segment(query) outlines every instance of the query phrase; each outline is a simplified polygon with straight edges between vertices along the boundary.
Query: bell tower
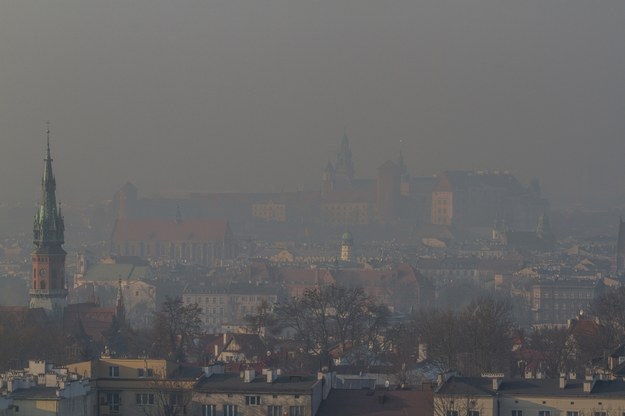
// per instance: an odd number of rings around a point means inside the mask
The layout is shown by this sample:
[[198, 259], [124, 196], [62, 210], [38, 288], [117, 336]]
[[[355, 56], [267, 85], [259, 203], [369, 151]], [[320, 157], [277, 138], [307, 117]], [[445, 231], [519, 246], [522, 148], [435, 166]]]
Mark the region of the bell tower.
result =
[[33, 241], [36, 248], [31, 254], [32, 272], [29, 308], [43, 308], [50, 317], [57, 320], [61, 320], [68, 292], [65, 283], [65, 261], [66, 253], [62, 247], [64, 240], [64, 222], [60, 205], [57, 205], [55, 192], [57, 188], [52, 170], [52, 160], [50, 152], [50, 131], [48, 126], [47, 133], [47, 146], [41, 188], [41, 199], [34, 220]]

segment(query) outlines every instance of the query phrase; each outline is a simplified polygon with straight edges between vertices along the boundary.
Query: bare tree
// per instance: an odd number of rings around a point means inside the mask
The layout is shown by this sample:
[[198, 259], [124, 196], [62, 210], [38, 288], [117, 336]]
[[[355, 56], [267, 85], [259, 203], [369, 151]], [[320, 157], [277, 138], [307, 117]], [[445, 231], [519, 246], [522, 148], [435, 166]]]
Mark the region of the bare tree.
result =
[[319, 289], [307, 290], [303, 296], [290, 299], [276, 305], [275, 311], [278, 321], [282, 323], [285, 329], [290, 329], [295, 333], [294, 338], [302, 343], [308, 352], [319, 358], [321, 363], [329, 362], [329, 353], [332, 346], [339, 344], [344, 351], [349, 345], [353, 348], [364, 348], [373, 351], [381, 348], [380, 333], [385, 329], [388, 315], [387, 309], [379, 305], [360, 288], [347, 288], [343, 286], [333, 285]]
[[444, 371], [457, 370], [459, 366], [460, 355], [467, 349], [464, 338], [464, 325], [459, 314], [451, 310], [430, 310], [428, 311], [421, 311], [415, 318], [415, 326], [416, 332], [422, 342], [427, 345], [428, 358]]
[[193, 382], [186, 380], [167, 379], [157, 375], [157, 377], [150, 381], [148, 391], [144, 393], [136, 393], [136, 405], [140, 407], [146, 416], [177, 416], [186, 414], [192, 400], [192, 388]]
[[569, 331], [565, 328], [535, 328], [530, 336], [529, 343], [529, 347], [539, 352], [542, 356], [542, 361], [543, 369], [549, 378], [557, 378], [561, 372], [566, 372], [572, 368], [574, 364], [573, 350], [569, 336]]
[[410, 365], [416, 363], [418, 358], [418, 336], [415, 330], [416, 326], [413, 322], [412, 324], [400, 324], [389, 329], [386, 334], [386, 339], [391, 343], [388, 349], [385, 353], [385, 358], [392, 365], [395, 376], [399, 384], [415, 384], [419, 380], [410, 373]]
[[590, 315], [596, 317], [602, 329], [598, 335], [601, 340], [601, 344], [607, 349], [612, 349], [625, 342], [625, 287], [621, 287], [612, 290], [597, 298], [591, 304], [589, 310]]
[[466, 393], [456, 394], [443, 394], [435, 393], [433, 400], [433, 416], [469, 416], [483, 414], [483, 408], [477, 397]]
[[464, 360], [464, 375], [478, 375], [483, 372], [499, 372], [508, 370], [511, 362], [512, 330], [511, 312], [512, 308], [509, 299], [489, 296], [481, 298], [469, 304], [465, 309], [462, 315], [462, 319], [464, 331], [464, 339], [466, 343], [468, 360]]
[[162, 356], [179, 361], [184, 361], [186, 356], [185, 351], [186, 347], [190, 345], [194, 335], [200, 332], [201, 328], [201, 308], [196, 304], [185, 306], [180, 297], [173, 298], [167, 297], [160, 310], [156, 315], [153, 331], [154, 331], [154, 343], [156, 351]]

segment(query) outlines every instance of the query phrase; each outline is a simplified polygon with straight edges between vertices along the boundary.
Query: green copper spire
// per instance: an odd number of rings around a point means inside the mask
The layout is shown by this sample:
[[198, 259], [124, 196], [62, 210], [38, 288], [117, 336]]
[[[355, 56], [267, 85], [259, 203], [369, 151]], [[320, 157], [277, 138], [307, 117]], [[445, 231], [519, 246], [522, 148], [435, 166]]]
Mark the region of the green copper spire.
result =
[[55, 179], [52, 170], [52, 160], [50, 152], [50, 131], [48, 126], [47, 133], [47, 143], [46, 156], [44, 160], [44, 170], [42, 178], [41, 191], [41, 199], [38, 210], [35, 216], [34, 225], [34, 243], [38, 248], [49, 243], [64, 244], [64, 221], [61, 212], [60, 204], [57, 206], [55, 193], [56, 189]]

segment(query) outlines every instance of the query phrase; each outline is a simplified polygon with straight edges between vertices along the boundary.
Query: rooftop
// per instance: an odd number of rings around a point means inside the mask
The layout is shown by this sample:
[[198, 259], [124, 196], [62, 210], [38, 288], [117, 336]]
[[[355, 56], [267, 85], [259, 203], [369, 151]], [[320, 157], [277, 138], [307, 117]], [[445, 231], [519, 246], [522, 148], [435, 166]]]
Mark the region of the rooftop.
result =
[[294, 393], [306, 394], [310, 394], [313, 387], [316, 383], [320, 382], [316, 377], [310, 376], [279, 376], [273, 383], [267, 383], [265, 376], [255, 378], [251, 383], [245, 383], [239, 374], [225, 373], [227, 374], [213, 374], [209, 378], [205, 378], [198, 383], [197, 391], [202, 392], [220, 393], [237, 392], [264, 393], [273, 394], [279, 393], [296, 394]]

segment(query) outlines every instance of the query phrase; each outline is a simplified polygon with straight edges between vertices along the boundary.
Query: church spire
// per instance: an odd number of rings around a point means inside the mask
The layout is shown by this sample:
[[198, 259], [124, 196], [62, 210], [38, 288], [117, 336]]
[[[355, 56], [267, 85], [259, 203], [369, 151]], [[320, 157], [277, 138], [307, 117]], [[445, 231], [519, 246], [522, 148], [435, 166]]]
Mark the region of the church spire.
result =
[[59, 323], [62, 318], [64, 307], [66, 303], [67, 292], [65, 278], [65, 259], [66, 253], [62, 247], [64, 240], [64, 222], [60, 205], [57, 205], [56, 196], [56, 184], [52, 168], [52, 159], [50, 149], [50, 131], [48, 123], [46, 149], [44, 163], [44, 168], [41, 185], [41, 199], [35, 217], [33, 231], [33, 239], [36, 249], [31, 253], [32, 275], [29, 308], [43, 308], [49, 316]]
[[38, 248], [48, 243], [53, 243], [64, 244], [64, 221], [61, 213], [60, 206], [57, 206], [56, 197], [56, 184], [52, 169], [52, 160], [50, 149], [50, 131], [48, 122], [47, 133], [47, 138], [46, 155], [44, 161], [44, 169], [41, 186], [41, 198], [39, 207], [35, 216], [34, 227], [34, 243]]

